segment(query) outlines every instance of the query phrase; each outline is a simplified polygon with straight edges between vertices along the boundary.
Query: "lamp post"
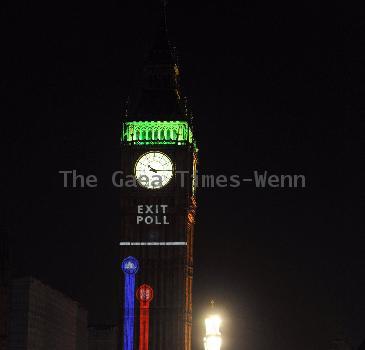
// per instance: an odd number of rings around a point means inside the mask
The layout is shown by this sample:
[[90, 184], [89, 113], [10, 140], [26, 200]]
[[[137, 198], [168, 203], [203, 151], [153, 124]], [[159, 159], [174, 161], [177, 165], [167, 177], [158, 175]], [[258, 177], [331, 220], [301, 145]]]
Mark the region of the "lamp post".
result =
[[[222, 339], [220, 331], [221, 319], [219, 315], [211, 313], [205, 320], [206, 331], [206, 335], [204, 338], [204, 346], [205, 350], [220, 350], [222, 342]], [[214, 301], [211, 302], [212, 307], [212, 309], [214, 305]]]

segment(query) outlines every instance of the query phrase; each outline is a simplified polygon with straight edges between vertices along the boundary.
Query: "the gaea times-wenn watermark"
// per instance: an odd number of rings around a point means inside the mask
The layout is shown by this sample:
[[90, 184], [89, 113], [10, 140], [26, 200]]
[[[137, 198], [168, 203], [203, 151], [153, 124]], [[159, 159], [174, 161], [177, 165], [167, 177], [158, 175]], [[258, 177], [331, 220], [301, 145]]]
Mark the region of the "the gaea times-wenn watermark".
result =
[[[302, 174], [272, 174], [267, 171], [253, 171], [251, 176], [243, 178], [241, 175], [209, 175], [191, 174], [187, 171], [177, 171], [173, 172], [161, 171], [151, 168], [150, 173], [134, 174], [126, 174], [122, 171], [115, 171], [111, 176], [111, 182], [115, 187], [120, 188], [142, 187], [150, 189], [158, 189], [166, 186], [174, 177], [177, 184], [183, 188], [192, 184], [194, 188], [237, 188], [244, 184], [251, 184], [257, 188], [306, 188], [306, 177]], [[62, 170], [58, 172], [62, 177], [64, 188], [96, 188], [98, 185], [98, 179], [96, 175], [91, 174], [87, 175], [78, 173], [75, 169], [71, 170]]]

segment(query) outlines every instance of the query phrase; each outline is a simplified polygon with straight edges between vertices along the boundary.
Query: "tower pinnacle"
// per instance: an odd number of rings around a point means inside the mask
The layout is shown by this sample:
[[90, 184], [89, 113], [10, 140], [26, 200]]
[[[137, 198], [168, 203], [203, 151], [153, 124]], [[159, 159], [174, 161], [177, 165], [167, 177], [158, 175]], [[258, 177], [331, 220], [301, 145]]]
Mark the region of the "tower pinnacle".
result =
[[143, 121], [147, 120], [162, 121], [188, 121], [189, 119], [185, 106], [185, 102], [181, 92], [179, 80], [179, 70], [174, 49], [169, 41], [166, 20], [166, 0], [162, 0], [162, 12], [159, 25], [156, 32], [152, 45], [145, 59], [143, 73], [135, 93], [131, 98], [128, 108], [128, 115], [127, 120], [132, 121]]

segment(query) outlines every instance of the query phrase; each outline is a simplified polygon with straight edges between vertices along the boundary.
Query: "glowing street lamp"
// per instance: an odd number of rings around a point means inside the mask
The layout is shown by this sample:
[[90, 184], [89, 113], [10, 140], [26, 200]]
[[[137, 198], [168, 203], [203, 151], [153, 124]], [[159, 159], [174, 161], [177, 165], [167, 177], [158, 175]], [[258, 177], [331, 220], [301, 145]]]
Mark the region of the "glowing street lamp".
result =
[[[221, 319], [218, 314], [210, 314], [205, 320], [206, 331], [206, 335], [204, 338], [204, 344], [205, 350], [220, 350], [222, 342], [222, 339], [220, 331]], [[214, 302], [212, 302], [212, 307], [214, 304]]]

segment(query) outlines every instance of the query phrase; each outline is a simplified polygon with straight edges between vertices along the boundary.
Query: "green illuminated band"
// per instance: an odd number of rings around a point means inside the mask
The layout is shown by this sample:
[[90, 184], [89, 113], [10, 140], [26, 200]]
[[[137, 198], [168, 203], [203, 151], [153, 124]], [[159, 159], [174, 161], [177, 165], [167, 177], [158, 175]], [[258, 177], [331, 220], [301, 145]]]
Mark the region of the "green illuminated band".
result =
[[132, 122], [124, 122], [122, 136], [122, 141], [146, 145], [151, 144], [177, 144], [179, 145], [194, 144], [193, 133], [187, 121], [134, 121]]

